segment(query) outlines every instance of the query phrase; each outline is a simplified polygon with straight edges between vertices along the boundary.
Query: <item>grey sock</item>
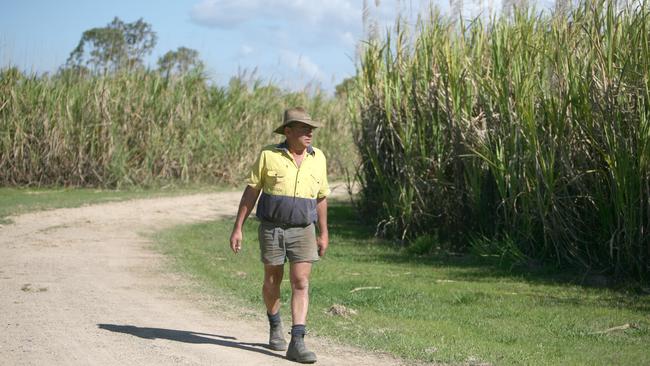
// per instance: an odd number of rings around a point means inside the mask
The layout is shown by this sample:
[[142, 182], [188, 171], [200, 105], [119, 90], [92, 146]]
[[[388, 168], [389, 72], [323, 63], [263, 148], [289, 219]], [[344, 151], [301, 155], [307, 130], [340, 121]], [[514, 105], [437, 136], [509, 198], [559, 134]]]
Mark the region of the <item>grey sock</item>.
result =
[[291, 331], [291, 335], [292, 337], [297, 336], [304, 336], [306, 331], [305, 326], [304, 324], [300, 324], [296, 325], [293, 325]]
[[276, 314], [272, 315], [267, 313], [267, 315], [270, 325], [275, 326], [281, 324], [281, 319], [279, 310]]

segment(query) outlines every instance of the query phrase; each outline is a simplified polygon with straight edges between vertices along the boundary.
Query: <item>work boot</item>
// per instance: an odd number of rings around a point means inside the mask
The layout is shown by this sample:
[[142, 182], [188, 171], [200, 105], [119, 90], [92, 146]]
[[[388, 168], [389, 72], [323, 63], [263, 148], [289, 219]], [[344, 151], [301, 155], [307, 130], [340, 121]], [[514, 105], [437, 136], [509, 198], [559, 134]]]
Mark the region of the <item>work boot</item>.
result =
[[315, 363], [317, 360], [315, 353], [308, 350], [305, 345], [304, 340], [304, 332], [295, 334], [292, 329], [292, 337], [288, 347], [287, 353], [286, 355], [287, 359], [301, 363]]
[[278, 323], [276, 324], [271, 324], [270, 327], [269, 344], [269, 348], [276, 351], [283, 351], [287, 349], [287, 343], [284, 337], [282, 323]]

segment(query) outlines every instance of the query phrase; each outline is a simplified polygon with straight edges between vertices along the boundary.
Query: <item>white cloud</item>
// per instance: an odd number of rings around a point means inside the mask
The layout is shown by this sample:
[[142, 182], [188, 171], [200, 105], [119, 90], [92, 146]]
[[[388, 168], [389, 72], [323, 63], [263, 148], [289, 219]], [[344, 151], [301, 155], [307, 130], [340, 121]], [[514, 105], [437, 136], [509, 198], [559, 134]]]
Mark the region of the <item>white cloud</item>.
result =
[[325, 74], [321, 71], [320, 67], [307, 56], [298, 54], [289, 50], [283, 50], [280, 55], [280, 62], [290, 69], [298, 73], [298, 77], [304, 77], [308, 79], [322, 82], [326, 80]]
[[341, 42], [344, 46], [348, 48], [353, 49], [357, 43], [358, 40], [355, 37], [350, 31], [345, 31], [347, 32], [340, 32], [338, 33], [338, 37]]
[[[267, 77], [299, 87], [304, 81], [318, 81], [328, 88], [337, 82], [326, 75], [349, 75], [354, 73], [357, 43], [369, 35], [362, 25], [362, 1], [356, 0], [206, 0], [195, 0], [190, 16], [193, 23], [206, 27], [222, 29], [227, 32], [214, 32], [215, 40], [223, 51], [228, 53], [231, 63], [264, 70]], [[398, 14], [410, 25], [414, 25], [419, 13], [427, 17], [430, 6], [439, 6], [444, 15], [449, 10], [449, 0], [381, 0], [378, 7], [375, 0], [367, 0], [370, 23], [376, 24], [378, 35], [384, 37], [388, 28], [393, 28]], [[476, 0], [465, 2], [463, 14], [466, 19], [481, 10], [478, 4], [495, 9], [499, 8], [502, 0]], [[222, 68], [227, 69], [233, 65], [223, 63]]]
[[307, 0], [203, 0], [192, 8], [191, 19], [199, 24], [211, 27], [226, 28], [231, 28], [256, 19], [269, 22], [281, 22], [287, 24], [306, 25], [351, 26], [360, 19], [360, 8], [354, 1], [344, 0], [313, 1]]
[[240, 48], [239, 53], [240, 57], [245, 57], [249, 55], [254, 52], [254, 48], [246, 44], [242, 44]]
[[199, 24], [211, 27], [228, 28], [233, 28], [249, 19], [252, 11], [251, 5], [251, 1], [223, 0], [204, 0], [193, 6], [190, 15], [192, 20]]

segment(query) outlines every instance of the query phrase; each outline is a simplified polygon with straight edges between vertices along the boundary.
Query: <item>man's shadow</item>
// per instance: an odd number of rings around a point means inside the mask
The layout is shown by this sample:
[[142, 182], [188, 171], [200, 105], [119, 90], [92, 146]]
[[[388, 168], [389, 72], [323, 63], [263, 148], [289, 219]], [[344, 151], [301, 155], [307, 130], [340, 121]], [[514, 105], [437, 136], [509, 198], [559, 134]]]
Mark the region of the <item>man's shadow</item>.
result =
[[230, 347], [263, 354], [284, 359], [284, 357], [266, 349], [268, 345], [260, 343], [255, 343], [237, 342], [235, 337], [212, 334], [178, 330], [158, 328], [140, 327], [128, 325], [102, 324], [98, 324], [98, 328], [114, 332], [128, 334], [142, 338], [149, 339], [164, 339], [186, 343], [203, 344], [212, 344], [226, 347]]

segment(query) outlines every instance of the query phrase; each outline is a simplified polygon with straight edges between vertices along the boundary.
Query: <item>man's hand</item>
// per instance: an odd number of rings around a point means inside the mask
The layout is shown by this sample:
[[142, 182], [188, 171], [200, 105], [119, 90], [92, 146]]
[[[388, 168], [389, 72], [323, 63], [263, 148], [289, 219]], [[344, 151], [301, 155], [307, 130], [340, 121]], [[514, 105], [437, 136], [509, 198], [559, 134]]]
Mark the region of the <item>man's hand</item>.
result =
[[233, 231], [230, 238], [230, 246], [233, 252], [236, 254], [241, 250], [243, 235], [241, 230], [233, 229]]
[[319, 234], [317, 238], [318, 254], [320, 258], [324, 256], [329, 244], [328, 232], [327, 221], [327, 201], [326, 197], [318, 198], [316, 208], [317, 212], [318, 222], [317, 222]]
[[242, 195], [236, 219], [230, 239], [230, 247], [236, 255], [241, 250], [243, 237], [242, 229], [244, 222], [252, 210], [260, 193], [260, 190], [256, 189], [249, 185], [248, 185]]
[[327, 234], [323, 235], [319, 235], [317, 238], [318, 253], [319, 257], [323, 257], [329, 245], [329, 241], [328, 236]]

